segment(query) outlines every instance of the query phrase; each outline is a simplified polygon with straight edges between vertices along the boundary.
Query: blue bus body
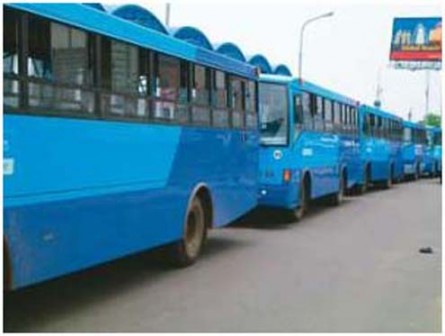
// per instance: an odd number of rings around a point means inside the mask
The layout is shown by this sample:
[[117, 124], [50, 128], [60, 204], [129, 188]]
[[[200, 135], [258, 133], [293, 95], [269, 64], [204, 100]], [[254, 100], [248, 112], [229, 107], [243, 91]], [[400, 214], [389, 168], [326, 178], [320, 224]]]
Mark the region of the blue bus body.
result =
[[392, 114], [377, 108], [362, 104], [359, 109], [360, 123], [360, 149], [362, 165], [362, 174], [360, 184], [365, 185], [369, 183], [387, 182], [389, 187], [393, 181], [397, 181], [403, 178], [403, 168], [402, 145], [401, 136], [402, 138], [402, 119]]
[[[184, 235], [184, 225], [187, 209], [193, 197], [201, 197], [208, 208], [211, 227], [224, 226], [257, 205], [258, 136], [255, 109], [243, 112], [242, 126], [214, 127], [214, 116], [205, 126], [189, 121], [181, 123], [174, 119], [152, 119], [153, 114], [147, 114], [141, 119], [114, 117], [102, 108], [102, 114], [59, 114], [56, 105], [35, 110], [27, 104], [14, 106], [14, 96], [4, 91], [4, 241], [11, 288], [15, 289], [82, 269], [133, 253], [176, 241]], [[158, 33], [80, 4], [12, 4], [5, 7], [16, 15], [27, 13], [118, 41], [123, 41], [137, 47], [167, 54], [208, 68], [210, 75], [219, 71], [247, 80], [245, 85], [256, 85], [257, 78], [254, 67]], [[210, 107], [199, 111], [210, 114]]]
[[406, 177], [417, 179], [422, 175], [425, 168], [425, 155], [427, 148], [427, 139], [426, 130], [425, 126], [408, 121], [404, 121], [403, 125], [404, 129], [403, 159], [404, 167], [404, 173]]
[[438, 127], [434, 129], [433, 136], [433, 156], [436, 164], [436, 168], [435, 170], [437, 175], [441, 176], [442, 172], [442, 129]]
[[427, 138], [428, 144], [425, 151], [423, 160], [424, 164], [423, 174], [427, 175], [431, 177], [437, 176], [441, 170], [441, 129], [437, 127], [427, 127]]
[[[261, 146], [260, 153], [260, 194], [259, 205], [287, 209], [294, 209], [300, 206], [300, 188], [304, 177], [309, 180], [308, 197], [312, 199], [339, 193], [340, 177], [342, 170], [346, 176], [345, 184], [350, 187], [355, 184], [359, 176], [359, 160], [357, 127], [354, 127], [353, 111], [355, 107], [355, 102], [347, 98], [307, 82], [302, 83], [297, 79], [289, 77], [273, 75], [262, 75], [260, 79], [259, 98]], [[344, 106], [348, 107], [346, 114], [351, 122], [346, 124], [342, 134], [341, 115]], [[338, 108], [334, 109], [334, 104], [338, 104]]]

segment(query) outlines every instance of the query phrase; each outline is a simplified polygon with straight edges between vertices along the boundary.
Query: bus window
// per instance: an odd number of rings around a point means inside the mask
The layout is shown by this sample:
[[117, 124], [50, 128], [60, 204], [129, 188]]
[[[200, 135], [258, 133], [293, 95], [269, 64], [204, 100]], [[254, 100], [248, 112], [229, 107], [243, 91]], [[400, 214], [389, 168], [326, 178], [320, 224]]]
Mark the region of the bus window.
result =
[[50, 45], [51, 41], [50, 30], [50, 22], [42, 18], [31, 15], [29, 16], [28, 29], [28, 76], [37, 78], [52, 79], [51, 66], [51, 54]]
[[192, 81], [191, 100], [193, 104], [192, 109], [192, 120], [193, 124], [198, 125], [210, 125], [210, 111], [209, 107], [210, 89], [210, 70], [202, 66], [197, 65], [193, 65], [192, 77]]
[[312, 106], [312, 101], [311, 94], [310, 94], [306, 92], [302, 92], [301, 97], [302, 106], [303, 118], [303, 125], [304, 129], [310, 130], [313, 129], [313, 121]]
[[157, 119], [168, 120], [174, 121], [175, 117], [175, 103], [179, 97], [180, 86], [181, 62], [177, 58], [159, 54], [155, 54], [155, 97], [157, 98], [154, 104], [153, 118]]
[[323, 98], [319, 96], [314, 95], [315, 101], [315, 106], [313, 118], [314, 118], [314, 128], [319, 131], [324, 129], [323, 114], [324, 114], [323, 105]]
[[375, 123], [376, 131], [375, 136], [380, 137], [381, 137], [383, 132], [382, 131], [382, 118], [380, 116], [376, 116], [376, 125]]
[[17, 108], [19, 105], [19, 86], [18, 75], [19, 71], [18, 64], [19, 42], [19, 16], [16, 11], [4, 6], [4, 36], [3, 65], [4, 80], [3, 85], [3, 102], [5, 106]]
[[229, 127], [229, 117], [227, 107], [227, 82], [226, 73], [219, 71], [215, 71], [213, 78], [212, 94], [213, 106], [213, 125], [217, 127]]
[[288, 104], [287, 87], [283, 85], [260, 83], [259, 88], [259, 111], [261, 142], [264, 145], [287, 145], [288, 141]]
[[408, 127], [405, 127], [404, 129], [403, 136], [403, 140], [406, 142], [412, 142], [413, 138], [412, 140], [412, 129]]
[[354, 107], [352, 109], [352, 119], [354, 134], [356, 134], [358, 133], [359, 127], [358, 122], [359, 122], [357, 113], [357, 109]]
[[140, 90], [139, 81], [139, 57], [138, 48], [127, 44], [115, 41], [110, 41], [109, 48], [109, 54], [103, 54], [102, 58], [108, 58], [108, 67], [106, 76], [110, 81], [104, 82], [106, 89], [110, 90], [112, 94], [102, 94], [102, 109], [108, 113], [113, 115], [130, 117], [135, 116], [143, 117], [148, 112], [144, 101], [140, 106], [137, 99], [133, 97], [124, 95], [126, 94], [138, 96]]
[[337, 102], [333, 102], [333, 118], [334, 130], [338, 132], [342, 130], [341, 123], [340, 104]]
[[372, 136], [376, 136], [376, 125], [375, 116], [373, 114], [369, 114], [369, 135]]
[[325, 111], [324, 115], [325, 121], [325, 128], [327, 131], [331, 131], [333, 130], [332, 115], [333, 113], [332, 108], [332, 104], [331, 100], [327, 99], [324, 99], [324, 103]]
[[347, 105], [342, 104], [343, 108], [342, 117], [343, 115], [342, 121], [345, 134], [350, 132], [349, 117], [349, 106]]
[[[380, 136], [382, 138], [384, 138], [385, 134], [384, 132], [385, 130], [384, 131], [385, 118], [381, 117], [377, 117], [380, 119], [380, 126], [378, 127]], [[379, 123], [379, 120], [378, 121]]]
[[246, 127], [249, 129], [255, 129], [257, 128], [257, 124], [256, 101], [256, 85], [254, 81], [248, 81], [246, 87], [247, 88], [246, 93], [245, 99], [246, 111]]
[[[28, 75], [31, 79], [28, 85], [30, 107], [61, 110], [65, 111], [94, 113], [94, 96], [93, 92], [81, 88], [92, 84], [92, 70], [89, 66], [88, 37], [86, 33], [80, 30], [30, 15], [28, 27]], [[39, 81], [32, 80], [35, 78], [39, 79]]]
[[239, 78], [232, 76], [230, 78], [230, 93], [231, 97], [232, 119], [232, 124], [234, 128], [243, 128], [244, 126], [243, 120], [244, 120], [243, 116], [244, 106], [244, 85], [243, 81]]

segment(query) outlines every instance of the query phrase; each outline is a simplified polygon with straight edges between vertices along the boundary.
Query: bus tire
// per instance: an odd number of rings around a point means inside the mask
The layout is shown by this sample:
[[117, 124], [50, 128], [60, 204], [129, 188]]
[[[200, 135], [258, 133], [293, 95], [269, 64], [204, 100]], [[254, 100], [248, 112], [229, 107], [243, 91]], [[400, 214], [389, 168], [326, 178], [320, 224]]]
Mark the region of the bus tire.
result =
[[383, 183], [383, 188], [385, 189], [389, 189], [391, 188], [393, 184], [394, 174], [394, 168], [392, 164], [391, 165], [389, 171], [388, 177], [387, 178]]
[[199, 256], [207, 235], [207, 227], [205, 217], [206, 219], [205, 211], [201, 199], [195, 196], [193, 199], [187, 212], [184, 228], [183, 237], [172, 245], [170, 251], [170, 260], [176, 267], [185, 267], [194, 263]]
[[364, 175], [364, 180], [362, 184], [358, 184], [356, 189], [358, 195], [361, 195], [367, 192], [369, 187], [370, 175], [370, 168], [369, 164], [365, 166]]
[[337, 206], [341, 204], [343, 202], [345, 193], [345, 189], [347, 185], [347, 178], [346, 171], [347, 170], [343, 169], [340, 176], [339, 185], [339, 189], [336, 193], [332, 194], [329, 198], [329, 204], [333, 206]]
[[420, 177], [420, 167], [419, 163], [416, 163], [415, 171], [413, 175], [413, 180], [415, 180], [415, 181], [419, 179]]
[[295, 208], [292, 212], [292, 219], [296, 221], [300, 221], [308, 211], [309, 197], [310, 184], [309, 179], [307, 173], [302, 180], [300, 184], [299, 193], [300, 201], [300, 205]]

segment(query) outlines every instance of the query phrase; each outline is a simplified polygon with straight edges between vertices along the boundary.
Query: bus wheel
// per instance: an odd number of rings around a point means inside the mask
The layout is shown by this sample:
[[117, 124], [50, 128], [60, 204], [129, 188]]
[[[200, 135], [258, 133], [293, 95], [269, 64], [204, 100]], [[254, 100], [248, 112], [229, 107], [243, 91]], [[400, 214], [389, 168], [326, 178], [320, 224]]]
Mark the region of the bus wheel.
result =
[[357, 185], [357, 189], [356, 187], [357, 193], [359, 195], [361, 195], [367, 192], [369, 187], [370, 175], [370, 170], [368, 164], [365, 169], [364, 176], [364, 180], [362, 184]]
[[177, 242], [172, 245], [171, 252], [172, 262], [179, 267], [185, 267], [194, 263], [200, 254], [206, 235], [206, 225], [204, 209], [200, 198], [195, 196], [187, 213], [183, 237]]
[[308, 210], [308, 192], [309, 188], [306, 176], [302, 181], [300, 185], [299, 197], [300, 199], [300, 205], [293, 210], [292, 215], [293, 219], [297, 221], [300, 221], [304, 216]]
[[393, 186], [394, 170], [392, 164], [389, 171], [389, 174], [387, 178], [383, 183], [384, 190], [385, 189], [389, 189]]
[[339, 185], [339, 189], [335, 194], [331, 195], [329, 201], [330, 205], [336, 206], [340, 205], [343, 201], [345, 192], [345, 187], [347, 186], [346, 175], [345, 171], [343, 170], [340, 178]]
[[414, 171], [413, 178], [414, 180], [418, 180], [420, 176], [420, 167], [418, 163], [417, 162], [415, 169], [415, 173]]

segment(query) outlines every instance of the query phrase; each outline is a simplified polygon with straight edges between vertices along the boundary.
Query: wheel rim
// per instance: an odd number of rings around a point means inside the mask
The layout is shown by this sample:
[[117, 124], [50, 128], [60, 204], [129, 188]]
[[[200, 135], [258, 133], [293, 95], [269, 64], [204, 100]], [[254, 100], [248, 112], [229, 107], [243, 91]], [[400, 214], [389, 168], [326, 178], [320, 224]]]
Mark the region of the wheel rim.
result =
[[204, 217], [202, 211], [200, 207], [194, 206], [190, 212], [187, 219], [187, 223], [184, 241], [186, 250], [189, 257], [194, 258], [198, 255], [201, 247], [204, 229]]

